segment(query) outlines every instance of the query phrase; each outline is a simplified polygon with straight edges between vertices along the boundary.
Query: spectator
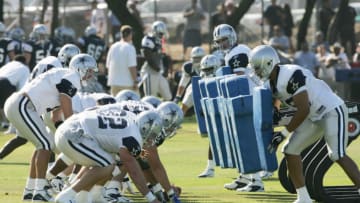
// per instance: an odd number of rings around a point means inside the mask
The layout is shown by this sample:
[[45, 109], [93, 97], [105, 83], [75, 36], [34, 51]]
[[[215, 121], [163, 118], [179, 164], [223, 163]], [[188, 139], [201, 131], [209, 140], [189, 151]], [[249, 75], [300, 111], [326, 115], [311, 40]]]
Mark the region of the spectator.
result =
[[90, 24], [91, 27], [95, 27], [97, 31], [97, 33], [96, 33], [99, 37], [104, 38], [107, 33], [107, 18], [105, 14], [104, 10], [97, 7], [97, 0], [93, 0], [91, 3], [91, 8], [92, 8]]
[[187, 52], [188, 47], [201, 46], [201, 21], [205, 19], [205, 16], [203, 10], [197, 4], [197, 0], [192, 0], [190, 6], [186, 8], [185, 9], [183, 13], [184, 18], [186, 18], [186, 22], [185, 26], [183, 44], [183, 59], [185, 59]]
[[120, 40], [121, 36], [120, 35], [120, 31], [121, 23], [114, 13], [111, 10], [109, 13], [109, 21], [111, 25], [111, 32], [112, 42], [116, 42], [116, 41]]
[[276, 4], [276, 0], [271, 0], [271, 5], [268, 6], [264, 13], [265, 23], [267, 23], [269, 26], [269, 31], [268, 36], [269, 40], [273, 35], [273, 31], [275, 25], [280, 26], [281, 29], [282, 27], [282, 17], [283, 13], [282, 8], [278, 5]]
[[283, 16], [282, 14], [283, 22], [283, 29], [284, 35], [288, 37], [290, 42], [290, 47], [292, 51], [293, 49], [291, 38], [292, 36], [292, 29], [294, 26], [293, 17], [291, 11], [290, 5], [287, 3], [286, 2], [283, 6]]
[[137, 68], [136, 70], [137, 62], [137, 57], [135, 48], [132, 43], [133, 33], [132, 27], [128, 25], [122, 26], [120, 31], [122, 36], [121, 40], [113, 44], [110, 48], [107, 56], [106, 65], [108, 69], [108, 80], [107, 85], [110, 86], [111, 95], [116, 96], [118, 92], [122, 90], [127, 89], [137, 90]]
[[330, 47], [328, 41], [325, 41], [324, 36], [324, 35], [321, 31], [317, 31], [315, 35], [315, 39], [311, 46], [311, 50], [314, 52], [317, 52], [317, 48], [321, 45], [324, 45], [324, 47], [328, 53], [330, 51]]
[[352, 58], [352, 67], [360, 67], [360, 43], [358, 43], [354, 54]]
[[211, 26], [211, 33], [217, 25], [224, 24], [226, 21], [226, 15], [225, 4], [222, 2], [216, 6], [217, 10], [211, 14], [210, 24]]
[[319, 68], [319, 62], [314, 52], [310, 50], [309, 49], [308, 43], [306, 41], [301, 44], [301, 50], [300, 50], [295, 53], [294, 60], [294, 64], [300, 65], [301, 66], [309, 70], [313, 73], [315, 77], [317, 77]]
[[287, 53], [289, 52], [290, 45], [290, 41], [288, 37], [287, 36], [283, 34], [281, 27], [277, 25], [275, 25], [273, 29], [274, 34], [273, 37], [271, 37], [269, 41], [269, 45], [270, 45], [278, 51], [284, 52]]
[[324, 44], [320, 44], [317, 48], [317, 51], [316, 56], [318, 60], [320, 65], [319, 66], [319, 72], [317, 76], [319, 77], [319, 75], [323, 75], [323, 72], [326, 71], [326, 60], [329, 54], [330, 54], [327, 50]]
[[339, 14], [339, 27], [338, 27], [340, 39], [342, 45], [345, 49], [345, 52], [349, 57], [353, 55], [355, 51], [356, 47], [355, 34], [355, 18], [357, 14], [355, 9], [353, 7], [349, 6], [349, 0], [343, 0], [344, 4], [343, 3], [339, 4], [342, 5], [346, 4], [346, 7], [343, 9], [338, 9], [344, 11], [340, 13]]
[[337, 83], [335, 79], [335, 73], [337, 69], [348, 69], [352, 68], [350, 67], [347, 55], [343, 52], [343, 48], [340, 43], [336, 42], [331, 48], [331, 52], [327, 58], [325, 63], [326, 65], [326, 71], [323, 72], [323, 75], [319, 75], [319, 76], [322, 80], [324, 77], [324, 81], [328, 82], [329, 86], [343, 98], [347, 95], [345, 93], [344, 85], [340, 83]]
[[237, 10], [237, 5], [236, 7], [234, 0], [226, 0], [225, 3], [226, 22], [224, 23], [228, 24], [234, 28], [236, 32], [238, 29], [238, 27], [239, 23], [237, 22], [233, 23], [235, 22], [231, 21], [232, 18], [235, 13], [236, 8]]
[[144, 27], [143, 22], [141, 18], [139, 10], [137, 8], [138, 1], [136, 0], [128, 0], [127, 2], [127, 6], [130, 13], [137, 19], [140, 24], [143, 29]]
[[319, 27], [321, 32], [322, 32], [324, 40], [325, 39], [327, 39], [327, 33], [329, 25], [332, 19], [335, 14], [331, 6], [331, 0], [322, 0], [322, 7], [320, 8], [318, 16], [319, 20]]

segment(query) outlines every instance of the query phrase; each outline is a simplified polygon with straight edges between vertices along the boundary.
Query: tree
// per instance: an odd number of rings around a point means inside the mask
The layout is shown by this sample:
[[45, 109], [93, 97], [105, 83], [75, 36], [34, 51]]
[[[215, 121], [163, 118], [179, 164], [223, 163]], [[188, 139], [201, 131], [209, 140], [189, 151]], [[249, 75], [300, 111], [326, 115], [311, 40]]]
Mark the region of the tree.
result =
[[239, 5], [236, 9], [233, 15], [232, 15], [226, 20], [227, 24], [231, 25], [234, 28], [236, 28], [238, 25], [241, 19], [246, 13], [249, 9], [250, 7], [254, 2], [254, 0], [242, 0]]
[[141, 47], [141, 41], [144, 35], [143, 34], [143, 29], [141, 24], [136, 17], [133, 16], [128, 10], [127, 5], [126, 7], [127, 1], [128, 0], [105, 0], [108, 5], [108, 7], [113, 13], [121, 22], [124, 25], [130, 25], [133, 29], [134, 31], [133, 42], [136, 49], [138, 53]]
[[0, 21], [3, 22], [4, 22], [4, 14], [3, 10], [4, 0], [0, 0]]
[[52, 14], [51, 29], [50, 34], [51, 32], [51, 36], [53, 36], [55, 28], [59, 26], [59, 22], [58, 18], [59, 14], [59, 0], [53, 0], [53, 10]]
[[299, 50], [302, 43], [306, 40], [307, 30], [308, 27], [311, 19], [312, 12], [314, 8], [316, 1], [317, 0], [307, 0], [306, 3], [306, 8], [305, 13], [302, 20], [301, 21], [298, 29], [297, 38], [297, 42], [296, 46], [297, 50]]

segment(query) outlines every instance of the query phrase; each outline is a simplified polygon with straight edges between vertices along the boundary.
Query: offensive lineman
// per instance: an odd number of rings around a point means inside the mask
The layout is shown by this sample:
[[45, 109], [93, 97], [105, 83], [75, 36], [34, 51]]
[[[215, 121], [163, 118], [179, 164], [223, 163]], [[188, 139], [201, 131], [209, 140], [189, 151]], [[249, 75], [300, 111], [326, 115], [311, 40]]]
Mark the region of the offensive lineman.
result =
[[[54, 147], [54, 139], [47, 131], [44, 121], [39, 116], [48, 111], [53, 111], [53, 118], [57, 118], [61, 116], [55, 114], [62, 112], [65, 119], [72, 115], [71, 97], [73, 97], [78, 89], [80, 89], [80, 83], [92, 77], [97, 68], [95, 60], [90, 56], [86, 54], [79, 54], [70, 61], [70, 69], [57, 68], [46, 72], [25, 85], [20, 91], [13, 94], [7, 99], [4, 109], [5, 113], [9, 120], [18, 131], [20, 135], [27, 139], [35, 145], [36, 149], [34, 152], [30, 165], [30, 172], [24, 192], [23, 200], [47, 201], [51, 201], [52, 199], [48, 192], [48, 184], [45, 177], [48, 162], [51, 152]], [[58, 126], [62, 123], [58, 120], [55, 125]]]

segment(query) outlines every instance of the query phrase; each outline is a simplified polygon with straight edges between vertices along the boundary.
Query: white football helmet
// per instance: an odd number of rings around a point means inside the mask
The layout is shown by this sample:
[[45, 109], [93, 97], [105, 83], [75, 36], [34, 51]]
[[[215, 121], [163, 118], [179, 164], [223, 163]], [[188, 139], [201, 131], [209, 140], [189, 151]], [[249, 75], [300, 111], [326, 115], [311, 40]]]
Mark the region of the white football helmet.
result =
[[157, 112], [153, 110], [148, 110], [150, 111], [144, 111], [137, 115], [136, 120], [136, 122], [139, 128], [143, 141], [144, 145], [150, 144], [150, 146], [151, 146], [155, 145], [155, 141], [156, 137], [160, 134], [163, 127], [163, 125], [162, 120], [160, 116]]
[[140, 101], [140, 95], [137, 93], [135, 91], [126, 89], [127, 90], [122, 90], [116, 94], [115, 98], [117, 102], [126, 101], [131, 100]]
[[152, 32], [156, 37], [161, 38], [166, 35], [167, 31], [167, 28], [165, 23], [161, 21], [155, 21], [152, 25]]
[[97, 72], [98, 70], [97, 64], [95, 60], [91, 55], [87, 54], [79, 54], [77, 55], [76, 55], [71, 59], [69, 64], [69, 68], [74, 70], [78, 72], [80, 75], [81, 80], [85, 80], [89, 79], [94, 75], [88, 75], [91, 74], [94, 72]]
[[16, 28], [11, 29], [9, 34], [11, 39], [18, 40], [20, 41], [24, 39], [25, 35], [25, 33], [23, 29], [19, 27], [14, 27]]
[[280, 63], [280, 60], [278, 55], [274, 48], [268, 45], [262, 45], [255, 47], [250, 53], [250, 63], [249, 61], [250, 66], [254, 71], [257, 76], [263, 81], [264, 81], [268, 80], [270, 75], [272, 71], [275, 66], [276, 65]]
[[84, 32], [84, 34], [87, 38], [88, 37], [92, 35], [96, 35], [97, 33], [97, 29], [96, 28], [91, 26], [87, 26]]
[[192, 63], [195, 64], [199, 64], [203, 56], [205, 56], [205, 51], [202, 47], [198, 46], [197, 46], [193, 48], [192, 48], [190, 56], [191, 58]]
[[152, 105], [155, 109], [156, 108], [163, 102], [157, 97], [153, 96], [149, 95], [150, 96], [146, 96], [141, 99], [141, 101], [145, 102]]
[[164, 102], [157, 107], [156, 110], [159, 114], [162, 119], [163, 123], [163, 129], [164, 133], [167, 138], [170, 138], [176, 134], [176, 130], [181, 127], [180, 126], [183, 120], [184, 114], [183, 116], [183, 112], [181, 109], [177, 104], [173, 102], [167, 101], [168, 102]]
[[211, 77], [215, 75], [216, 70], [220, 67], [221, 63], [218, 57], [210, 54], [203, 57], [200, 63], [200, 68], [202, 77]]
[[81, 51], [80, 50], [76, 45], [72, 44], [66, 44], [59, 50], [58, 54], [58, 58], [64, 67], [67, 67], [69, 65], [70, 61], [75, 55], [80, 54]]
[[234, 46], [237, 42], [237, 35], [233, 27], [227, 24], [221, 24], [217, 26], [216, 26], [213, 32], [213, 39], [216, 46], [223, 51], [227, 51]]

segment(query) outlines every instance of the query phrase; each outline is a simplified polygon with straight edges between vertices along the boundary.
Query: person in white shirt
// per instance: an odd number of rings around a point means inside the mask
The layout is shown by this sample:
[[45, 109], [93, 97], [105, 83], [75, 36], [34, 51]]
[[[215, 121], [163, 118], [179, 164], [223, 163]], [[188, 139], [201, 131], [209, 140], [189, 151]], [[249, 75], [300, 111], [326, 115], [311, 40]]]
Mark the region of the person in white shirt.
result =
[[108, 69], [108, 78], [107, 85], [110, 86], [111, 95], [116, 96], [117, 93], [125, 89], [129, 89], [137, 91], [137, 57], [135, 48], [132, 43], [133, 33], [132, 27], [124, 24], [121, 28], [121, 33], [122, 37], [121, 40], [113, 44], [109, 49], [106, 61], [106, 66]]
[[45, 177], [48, 162], [51, 152], [54, 148], [54, 138], [46, 129], [46, 125], [40, 116], [45, 113], [51, 111], [53, 120], [57, 128], [61, 124], [61, 120], [57, 120], [62, 117], [62, 112], [65, 119], [72, 115], [72, 109], [71, 98], [75, 95], [76, 91], [80, 89], [82, 81], [85, 81], [92, 77], [97, 69], [97, 65], [94, 58], [87, 54], [79, 54], [72, 59], [70, 63], [70, 69], [57, 68], [48, 71], [40, 75], [30, 82], [25, 85], [21, 90], [13, 94], [6, 100], [4, 108], [5, 113], [10, 122], [18, 131], [20, 135], [32, 143], [36, 146], [30, 165], [30, 173], [25, 187], [23, 200], [46, 201], [51, 201], [52, 198], [48, 190], [49, 187]]
[[338, 164], [344, 171], [360, 192], [360, 173], [357, 165], [346, 153], [346, 149], [348, 138], [347, 124], [348, 122], [348, 110], [343, 100], [333, 92], [325, 82], [314, 77], [310, 71], [300, 66], [291, 64], [279, 65], [280, 60], [275, 50], [271, 46], [261, 45], [253, 49], [250, 54], [250, 66], [263, 82], [268, 81], [274, 98], [279, 100], [285, 105], [298, 109], [290, 121], [281, 132], [274, 132], [272, 141], [268, 147], [269, 153], [274, 153], [281, 142], [289, 137], [282, 149], [286, 160], [290, 178], [296, 189], [297, 195], [296, 203], [310, 203], [312, 201], [305, 185], [305, 181], [302, 164], [301, 152], [315, 142], [324, 136], [327, 147], [329, 158]]
[[107, 32], [107, 17], [104, 10], [100, 8], [98, 8], [98, 4], [97, 0], [93, 0], [91, 3], [92, 12], [91, 13], [90, 25], [91, 27], [95, 27], [97, 31], [97, 35], [102, 38], [103, 38], [106, 36]]

